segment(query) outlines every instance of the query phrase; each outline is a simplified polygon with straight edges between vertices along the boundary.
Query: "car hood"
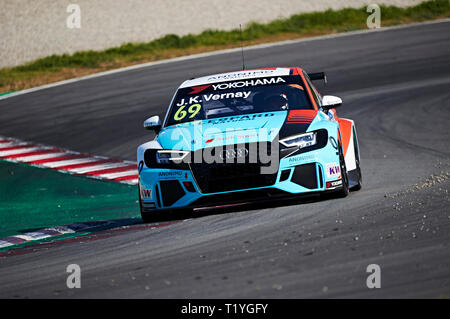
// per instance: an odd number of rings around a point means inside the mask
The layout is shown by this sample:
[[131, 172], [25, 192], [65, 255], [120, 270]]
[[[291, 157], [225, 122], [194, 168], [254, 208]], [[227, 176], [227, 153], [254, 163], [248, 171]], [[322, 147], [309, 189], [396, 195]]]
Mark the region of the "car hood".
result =
[[214, 147], [235, 144], [261, 142], [270, 142], [275, 138], [285, 122], [287, 115], [287, 111], [271, 112], [239, 115], [178, 124], [166, 127], [159, 133], [157, 140], [164, 149], [171, 149], [193, 151], [204, 148]]

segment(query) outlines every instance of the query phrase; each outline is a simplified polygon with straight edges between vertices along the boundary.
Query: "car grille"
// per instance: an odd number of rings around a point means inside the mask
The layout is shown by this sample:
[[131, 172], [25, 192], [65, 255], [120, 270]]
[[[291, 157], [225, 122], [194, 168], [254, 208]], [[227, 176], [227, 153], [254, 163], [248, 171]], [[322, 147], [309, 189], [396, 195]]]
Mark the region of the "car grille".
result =
[[246, 157], [246, 163], [214, 163], [210, 164], [204, 163], [191, 163], [190, 166], [192, 173], [202, 193], [212, 193], [261, 187], [270, 186], [276, 182], [277, 173], [273, 174], [261, 174], [261, 168], [268, 165], [257, 163], [249, 163], [248, 154]]

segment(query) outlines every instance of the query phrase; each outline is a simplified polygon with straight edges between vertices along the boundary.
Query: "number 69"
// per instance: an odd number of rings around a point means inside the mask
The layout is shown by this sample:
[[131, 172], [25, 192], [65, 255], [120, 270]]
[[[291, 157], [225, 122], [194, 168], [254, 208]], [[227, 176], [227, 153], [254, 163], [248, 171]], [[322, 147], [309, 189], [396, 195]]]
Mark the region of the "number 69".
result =
[[178, 109], [174, 115], [174, 120], [179, 121], [185, 118], [188, 112], [190, 114], [189, 118], [193, 118], [197, 115], [201, 108], [201, 105], [199, 104], [194, 104], [190, 106], [187, 111], [183, 109], [187, 106], [183, 105]]

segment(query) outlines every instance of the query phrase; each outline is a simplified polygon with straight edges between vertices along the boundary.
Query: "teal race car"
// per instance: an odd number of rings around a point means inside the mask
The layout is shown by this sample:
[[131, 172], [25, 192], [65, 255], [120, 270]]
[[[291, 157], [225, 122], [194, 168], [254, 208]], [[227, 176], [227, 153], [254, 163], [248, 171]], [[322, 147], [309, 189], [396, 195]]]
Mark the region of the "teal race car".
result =
[[322, 96], [312, 82], [316, 80], [327, 80], [324, 73], [309, 74], [297, 67], [247, 70], [206, 76], [185, 81], [175, 92], [163, 122], [158, 116], [151, 117], [144, 122], [144, 128], [156, 131], [155, 139], [138, 147], [137, 160], [139, 175], [139, 199], [142, 218], [146, 221], [153, 221], [170, 212], [222, 206], [232, 204], [292, 197], [299, 194], [332, 192], [343, 197], [348, 194], [350, 188], [361, 189], [361, 173], [358, 140], [353, 120], [338, 117], [334, 109], [342, 104], [341, 98], [328, 95]]

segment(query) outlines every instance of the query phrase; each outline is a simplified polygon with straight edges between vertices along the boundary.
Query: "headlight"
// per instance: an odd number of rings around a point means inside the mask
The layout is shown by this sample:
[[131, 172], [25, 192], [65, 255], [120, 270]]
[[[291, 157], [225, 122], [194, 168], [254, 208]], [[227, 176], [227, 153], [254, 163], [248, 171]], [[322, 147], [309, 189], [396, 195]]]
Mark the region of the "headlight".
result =
[[157, 163], [162, 164], [168, 164], [173, 162], [177, 163], [181, 163], [182, 161], [189, 153], [188, 151], [168, 150], [158, 150], [156, 154], [156, 159]]
[[294, 136], [289, 137], [279, 141], [280, 143], [286, 147], [292, 147], [296, 146], [300, 148], [302, 148], [314, 145], [317, 143], [316, 132], [309, 132], [311, 133], [306, 133]]

